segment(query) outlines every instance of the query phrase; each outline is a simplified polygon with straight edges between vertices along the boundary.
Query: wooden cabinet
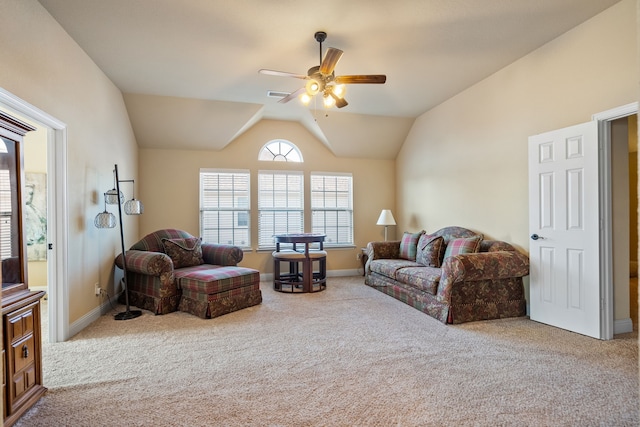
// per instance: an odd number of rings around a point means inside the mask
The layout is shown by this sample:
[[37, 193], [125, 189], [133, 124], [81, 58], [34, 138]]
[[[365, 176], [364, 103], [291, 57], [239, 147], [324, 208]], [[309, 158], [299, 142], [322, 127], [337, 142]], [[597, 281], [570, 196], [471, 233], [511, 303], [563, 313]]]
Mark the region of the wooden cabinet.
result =
[[46, 392], [46, 388], [42, 386], [40, 300], [44, 296], [44, 292], [27, 292], [20, 295], [15, 295], [7, 305], [3, 299], [3, 349], [4, 361], [3, 368], [5, 374], [3, 378], [4, 411], [5, 415], [4, 426], [10, 426]]
[[32, 292], [28, 290], [27, 269], [27, 255], [24, 234], [24, 203], [23, 136], [35, 128], [0, 111], [0, 254], [1, 266], [0, 270], [2, 313], [2, 411], [5, 426], [10, 426], [45, 393], [46, 389], [42, 384], [40, 300], [46, 292]]

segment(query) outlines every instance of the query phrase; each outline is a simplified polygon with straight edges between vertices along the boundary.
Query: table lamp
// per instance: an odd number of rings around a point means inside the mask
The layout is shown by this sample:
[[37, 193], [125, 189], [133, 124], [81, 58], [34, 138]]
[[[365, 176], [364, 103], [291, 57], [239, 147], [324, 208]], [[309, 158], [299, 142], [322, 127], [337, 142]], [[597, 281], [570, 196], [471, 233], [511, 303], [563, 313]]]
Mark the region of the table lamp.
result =
[[389, 225], [396, 225], [396, 223], [392, 213], [391, 210], [387, 209], [383, 209], [377, 221], [377, 225], [383, 225], [385, 228], [385, 241], [387, 241], [387, 229]]

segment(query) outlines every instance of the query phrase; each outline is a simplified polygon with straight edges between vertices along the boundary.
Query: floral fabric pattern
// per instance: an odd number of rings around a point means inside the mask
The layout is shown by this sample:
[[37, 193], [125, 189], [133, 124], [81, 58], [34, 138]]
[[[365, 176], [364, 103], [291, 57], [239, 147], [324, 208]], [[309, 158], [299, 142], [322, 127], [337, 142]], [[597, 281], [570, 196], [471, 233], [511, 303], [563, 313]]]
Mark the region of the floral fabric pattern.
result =
[[165, 239], [162, 240], [165, 253], [172, 259], [174, 268], [180, 268], [203, 264], [202, 250], [201, 246], [202, 238], [191, 237], [193, 238]]
[[[479, 241], [479, 252], [454, 255], [445, 259], [440, 268], [428, 267], [392, 256], [399, 253], [399, 242], [370, 242], [367, 247], [369, 259], [365, 268], [365, 283], [445, 323], [460, 323], [473, 321], [522, 316], [526, 315], [526, 303], [522, 277], [529, 275], [529, 260], [527, 256], [517, 251], [510, 243], [488, 240]], [[446, 244], [454, 239], [478, 236], [473, 231], [459, 227], [446, 227], [431, 235], [441, 236]]]
[[442, 236], [423, 234], [420, 238], [417, 245], [417, 250], [416, 261], [421, 264], [428, 267], [440, 267], [443, 255], [443, 251], [445, 247], [444, 240]]

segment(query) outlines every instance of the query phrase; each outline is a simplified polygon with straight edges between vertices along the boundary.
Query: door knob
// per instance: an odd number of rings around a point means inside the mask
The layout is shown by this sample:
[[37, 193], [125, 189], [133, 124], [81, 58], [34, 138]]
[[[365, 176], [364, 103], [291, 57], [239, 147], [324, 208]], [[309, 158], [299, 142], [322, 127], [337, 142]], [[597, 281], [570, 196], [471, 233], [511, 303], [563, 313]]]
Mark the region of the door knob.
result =
[[544, 239], [544, 238], [536, 234], [533, 234], [530, 236], [532, 240]]
[[23, 358], [28, 358], [29, 354], [28, 346], [25, 343], [22, 348], [22, 354]]

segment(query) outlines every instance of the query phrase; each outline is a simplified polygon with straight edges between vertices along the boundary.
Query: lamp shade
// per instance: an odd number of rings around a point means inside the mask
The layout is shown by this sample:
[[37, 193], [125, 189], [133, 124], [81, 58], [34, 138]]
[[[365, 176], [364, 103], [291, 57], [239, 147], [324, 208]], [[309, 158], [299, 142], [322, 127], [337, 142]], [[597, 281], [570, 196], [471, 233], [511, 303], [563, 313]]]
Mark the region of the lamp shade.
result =
[[124, 212], [128, 215], [140, 215], [143, 213], [144, 209], [143, 204], [138, 200], [136, 199], [132, 199], [127, 201], [124, 205]]
[[115, 204], [121, 204], [124, 200], [124, 196], [122, 192], [117, 190], [115, 188], [113, 189], [108, 191], [104, 193], [105, 201], [108, 204], [114, 205]]
[[114, 228], [116, 225], [116, 217], [111, 213], [105, 210], [104, 212], [100, 213], [95, 217], [94, 224], [97, 228]]
[[392, 213], [390, 209], [383, 209], [378, 219], [376, 224], [378, 225], [382, 225], [386, 226], [391, 225], [396, 225], [396, 223]]

